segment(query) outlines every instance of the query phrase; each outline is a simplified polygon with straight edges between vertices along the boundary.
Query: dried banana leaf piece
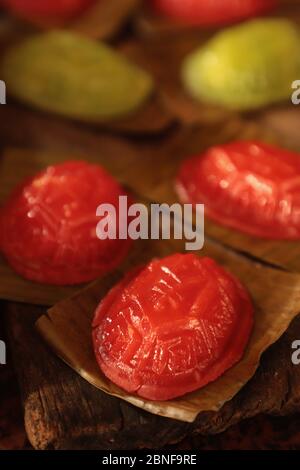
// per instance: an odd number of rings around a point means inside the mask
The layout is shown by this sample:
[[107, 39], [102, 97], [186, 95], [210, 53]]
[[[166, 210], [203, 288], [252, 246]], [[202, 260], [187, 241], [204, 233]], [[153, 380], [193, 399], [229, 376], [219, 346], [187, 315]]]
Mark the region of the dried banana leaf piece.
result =
[[291, 86], [293, 82], [300, 74], [300, 34], [298, 28], [291, 22], [285, 19], [265, 19], [251, 21], [235, 27], [227, 29], [218, 34], [203, 47], [193, 52], [184, 60], [182, 68], [182, 75], [185, 88], [194, 98], [201, 101], [223, 105], [231, 109], [246, 110], [259, 108], [263, 106], [289, 99], [291, 95]]
[[153, 82], [150, 75], [105, 44], [95, 42], [76, 34], [64, 31], [53, 31], [48, 33], [40, 34], [30, 38], [8, 50], [4, 58], [2, 66], [2, 75], [7, 84], [8, 92], [20, 100], [37, 108], [71, 118], [89, 122], [98, 122], [111, 120], [133, 114], [143, 106], [153, 91]]

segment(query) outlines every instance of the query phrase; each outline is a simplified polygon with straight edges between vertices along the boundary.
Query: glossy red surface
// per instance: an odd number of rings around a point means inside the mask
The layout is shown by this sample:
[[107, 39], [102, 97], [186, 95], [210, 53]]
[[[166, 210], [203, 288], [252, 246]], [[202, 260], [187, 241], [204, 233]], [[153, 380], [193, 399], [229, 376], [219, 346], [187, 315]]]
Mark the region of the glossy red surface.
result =
[[101, 218], [96, 215], [96, 208], [103, 203], [113, 204], [118, 215], [119, 196], [125, 194], [121, 187], [102, 167], [78, 161], [71, 162], [49, 167], [17, 188], [2, 210], [0, 221], [1, 248], [3, 253], [14, 270], [26, 278], [44, 283], [59, 284], [75, 284], [93, 280], [117, 266], [128, 252], [131, 241], [114, 239], [98, 240], [96, 233], [96, 227]]
[[78, 15], [95, 2], [95, 0], [3, 0], [2, 2], [5, 7], [15, 14], [27, 19], [43, 18], [50, 19], [52, 18], [57, 19], [63, 19], [68, 20]]
[[205, 214], [220, 224], [239, 230], [254, 236], [271, 239], [300, 239], [300, 155], [295, 153], [258, 142], [234, 142], [227, 145], [212, 148], [202, 155], [196, 156], [184, 162], [179, 172], [176, 184], [177, 192], [182, 202], [205, 203]]
[[198, 257], [192, 254], [175, 254], [160, 260], [155, 260], [139, 270], [131, 273], [110, 291], [97, 308], [93, 323], [93, 337], [95, 354], [99, 365], [106, 376], [123, 389], [151, 400], [168, 400], [198, 389], [217, 378], [241, 358], [252, 328], [253, 310], [250, 299], [246, 291], [239, 282], [211, 259]]
[[173, 18], [189, 24], [202, 26], [221, 25], [253, 17], [274, 10], [277, 5], [277, 0], [150, 0], [157, 11]]

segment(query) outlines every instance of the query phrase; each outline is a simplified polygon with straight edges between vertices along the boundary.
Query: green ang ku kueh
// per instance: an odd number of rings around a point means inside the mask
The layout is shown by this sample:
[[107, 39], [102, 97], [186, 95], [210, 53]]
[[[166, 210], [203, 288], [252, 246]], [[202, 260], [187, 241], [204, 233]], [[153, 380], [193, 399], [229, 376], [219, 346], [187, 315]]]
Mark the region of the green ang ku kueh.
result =
[[219, 33], [214, 37], [203, 47], [191, 53], [184, 61], [182, 68], [182, 77], [186, 89], [195, 99], [239, 110], [250, 110], [289, 99], [291, 95], [291, 88], [293, 81], [300, 77], [300, 33], [296, 26], [287, 19], [263, 19], [251, 21], [225, 30]]
[[103, 43], [90, 40], [79, 35], [64, 31], [54, 31], [34, 36], [11, 48], [5, 55], [2, 66], [2, 73], [10, 94], [21, 101], [43, 110], [56, 113], [71, 118], [89, 121], [102, 121], [125, 116], [138, 110], [150, 96], [153, 89], [153, 82], [148, 73], [129, 61], [119, 53]]

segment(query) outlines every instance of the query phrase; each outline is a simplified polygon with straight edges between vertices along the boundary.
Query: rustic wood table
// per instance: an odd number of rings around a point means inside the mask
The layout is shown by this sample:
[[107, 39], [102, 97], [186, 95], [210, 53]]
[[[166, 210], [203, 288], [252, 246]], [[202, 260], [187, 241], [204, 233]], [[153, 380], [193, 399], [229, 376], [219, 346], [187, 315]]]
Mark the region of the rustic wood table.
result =
[[[287, 450], [300, 449], [300, 415], [293, 415], [286, 417], [269, 417], [261, 415], [243, 422], [230, 428], [225, 432], [219, 435], [206, 437], [188, 438], [173, 447], [183, 450], [197, 449], [202, 450]], [[22, 405], [16, 377], [13, 367], [9, 367], [0, 369], [0, 450], [11, 450], [30, 449], [31, 447], [27, 439], [24, 425]]]

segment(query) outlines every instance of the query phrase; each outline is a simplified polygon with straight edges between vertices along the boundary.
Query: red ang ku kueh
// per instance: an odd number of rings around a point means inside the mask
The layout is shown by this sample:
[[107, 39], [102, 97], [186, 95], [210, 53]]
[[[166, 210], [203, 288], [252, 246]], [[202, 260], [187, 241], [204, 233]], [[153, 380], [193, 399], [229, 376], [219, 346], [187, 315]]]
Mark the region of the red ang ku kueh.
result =
[[177, 177], [176, 186], [177, 192], [182, 202], [201, 203], [205, 204], [205, 215], [220, 224], [244, 232], [250, 235], [268, 239], [296, 240], [300, 239], [300, 155], [295, 153], [258, 142], [235, 142], [223, 146], [213, 147], [203, 154], [191, 158], [184, 162]]
[[2, 5], [13, 13], [26, 19], [31, 20], [42, 18], [49, 19], [56, 19], [69, 20], [83, 13], [87, 8], [93, 4], [97, 0], [0, 0], [0, 5]]
[[129, 238], [125, 240], [113, 239], [98, 240], [96, 233], [96, 226], [99, 221], [96, 211], [99, 204], [112, 204], [119, 212], [119, 197], [126, 194], [117, 181], [100, 166], [78, 161], [69, 161], [62, 164], [51, 166], [23, 183], [14, 191], [2, 209], [0, 215], [0, 243], [2, 252], [14, 270], [25, 278], [43, 283], [60, 285], [77, 284], [94, 280], [118, 266], [127, 254], [132, 243]]
[[245, 19], [253, 17], [270, 12], [276, 8], [278, 4], [278, 0], [149, 0], [157, 11], [162, 13], [174, 19], [191, 25], [208, 26], [214, 26], [233, 23]]
[[107, 294], [96, 310], [93, 323], [93, 338], [95, 355], [102, 371], [110, 380], [126, 391], [150, 400], [168, 400], [196, 390], [215, 380], [241, 359], [252, 329], [253, 321], [253, 307], [247, 292], [240, 282], [209, 258], [201, 258], [192, 254], [175, 254], [160, 260], [155, 260], [145, 266], [129, 274]]

